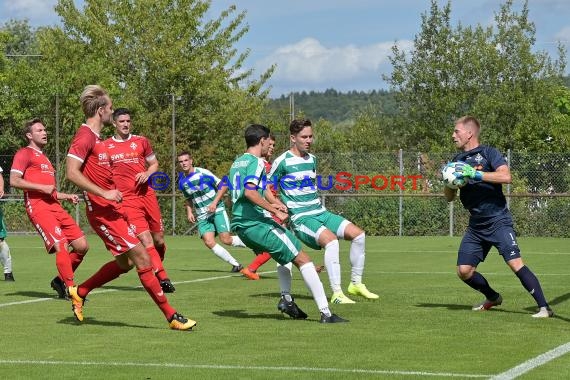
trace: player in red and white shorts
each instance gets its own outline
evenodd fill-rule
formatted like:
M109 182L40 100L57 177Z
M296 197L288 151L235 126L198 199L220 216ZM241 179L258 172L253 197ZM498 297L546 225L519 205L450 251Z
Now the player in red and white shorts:
M170 328L177 330L189 330L195 326L196 322L182 316L170 305L153 270L149 254L129 226L126 216L121 206L122 195L113 182L108 151L106 146L99 136L103 126L112 124L112 100L104 89L96 85L88 85L82 93L80 99L86 122L78 129L67 154L66 169L67 178L85 192L87 218L92 228L101 238L115 259L102 266L95 274L78 286L69 288L69 293L72 298L74 314L79 321L83 321L83 312L82 308L84 299L90 291L103 285L131 269L131 262L136 267L140 282L169 322Z
M122 206L127 216L129 224L150 255L153 268L164 292L171 293L175 290L162 263L166 249L164 238L164 230L158 201L155 193L148 183L149 177L158 170L159 165L150 143L146 137L131 134L131 118L130 111L125 108L117 108L113 114L113 124L115 128L115 135L105 141L109 154L113 176L113 181L122 195Z
M67 200L77 204L79 200L78 195L56 192L55 171L51 163L42 150L47 143L47 131L41 119L35 118L25 123L24 130L25 137L29 143L26 147L19 149L14 156L10 174L10 186L24 190L24 195L26 211L30 220L44 241L47 252L51 254L55 253L56 265L59 275L52 280L51 287L58 292L60 298L66 298L66 289L75 285L74 280L74 272L81 262L89 247L83 232L73 219L60 204L59 200Z

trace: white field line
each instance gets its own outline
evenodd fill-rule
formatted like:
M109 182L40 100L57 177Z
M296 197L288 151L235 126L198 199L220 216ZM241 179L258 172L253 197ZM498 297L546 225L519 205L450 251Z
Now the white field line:
M426 376L477 378L488 378L492 375L476 374L438 373L419 371L377 370L346 369L332 368L300 367L237 366L213 365L163 363L95 362L34 361L18 360L0 360L0 364L23 365L57 365L68 366L73 365L82 366L86 365L93 366L124 366L178 368L201 369L231 369L280 371L288 370L307 372L353 373L404 376ZM490 379L495 380L508 380L513 379L539 366L570 352L570 342L569 342L523 363ZM235 277L239 275L224 275L193 280L174 282L175 284L195 283ZM0 304L0 308L31 303L55 300L57 298L41 298L37 299ZM378 272L384 274L448 274L448 272ZM121 289L99 289L90 294L99 294L118 291ZM277 271L267 271L259 273L269 274ZM569 274L549 274L564 276ZM137 286L133 288L140 288L143 286Z
M419 371L377 370L352 369L332 368L304 367L296 367L290 366L282 367L260 366L219 365L197 364L157 363L114 362L90 362L68 361L42 361L14 360L0 360L0 365L32 365L81 366L98 366L103 367L107 366L126 367L147 367L168 368L230 370L269 371L319 372L322 373L336 373L359 374L382 375L407 376L425 376L475 378L487 378L491 375L478 374L444 373L439 373Z
M8 303L0 303L0 308L5 307L25 304L32 303L59 300L58 298L53 297L49 298L41 298L30 300L10 302ZM241 276L241 275L231 274L233 275L228 275L212 277L205 278L185 281L173 282L174 285L178 284L195 283L215 280ZM97 294L113 292L119 291L122 289L99 289L91 292L88 294ZM142 288L142 284L138 286L132 287L132 289ZM269 271L267 272L259 272L262 273L274 273L277 271Z
M514 379L532 370L557 358L570 352L570 342L559 346L551 350L526 361L521 364L510 369L491 378L491 380L509 380Z
M389 275L456 275L453 271L432 272L414 271L369 271L369 273L373 272L374 273ZM48 298L40 298L29 300L9 302L10 303L0 303L0 308L40 302L58 300L54 297ZM196 283L228 278L241 276L242 275L228 275L204 278L192 280L173 282L174 285L181 284ZM553 276L570 276L570 273L536 273L536 275L540 277ZM120 289L99 289L91 292L90 294L99 294L120 291ZM512 276L511 272L506 271L502 273L485 272L485 275L502 276ZM258 274L269 274L276 273L276 271L263 271ZM140 285L132 288L142 288L142 286Z

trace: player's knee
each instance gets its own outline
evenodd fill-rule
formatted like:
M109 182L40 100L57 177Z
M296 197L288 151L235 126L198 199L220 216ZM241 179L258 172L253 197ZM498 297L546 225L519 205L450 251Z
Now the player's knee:
M224 233L219 235L221 242L226 245L232 245L232 238L230 234L228 234Z
M298 268L312 261L309 255L302 251L294 258L293 262Z
M464 281L467 280L472 277L474 270L474 268L473 267L465 266L458 266L457 269L457 274L460 279Z
M120 268L125 272L127 272L131 270L134 266L134 264L129 260L126 262L121 261L123 260L117 260L117 263Z
M165 245L165 241L164 238L159 238L153 237L153 242L155 247L163 247Z
M352 241L357 243L364 242L365 240L365 232L362 230L358 228L359 233L356 233L353 238Z
M73 252L77 253L77 254L82 256L86 254L89 249L89 246L87 242L83 243L85 244L81 244L77 246L72 246L73 250Z
M206 246L210 249L212 249L216 244L215 239L213 238L203 238L203 241Z

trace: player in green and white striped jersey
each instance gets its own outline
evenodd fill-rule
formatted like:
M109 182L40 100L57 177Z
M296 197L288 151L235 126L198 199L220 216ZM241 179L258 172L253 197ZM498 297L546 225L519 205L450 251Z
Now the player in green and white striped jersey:
M300 240L313 249L325 248L324 261L333 294L331 298L332 303L347 304L355 303L343 293L341 286L341 275L338 238L346 239L351 241L350 254L350 261L352 265L351 276L351 282L348 288L348 293L352 295L358 295L368 299L378 299L378 295L370 292L362 281L365 258L365 232L353 223L338 215L330 212L322 205L318 192L318 186L316 170L317 160L309 151L313 141L312 122L307 119L296 119L291 122L290 127L291 148L274 160L268 179L271 183L278 185L280 201L268 194L268 199L272 202L278 202L287 207L295 234Z
M208 211L208 207L212 202L216 194L217 188L221 180L210 171L206 169L193 166L193 160L189 152L181 152L178 156L178 162L183 172L184 176L179 179L178 186L186 198L186 203L187 217L190 223L197 223L199 234L206 246L217 256L224 261L232 265L231 272L237 273L243 269L242 265L223 247L216 242L215 237L217 233L222 243L236 247L246 247L239 237L230 235L230 225L228 216L225 209L224 203L220 202L213 213ZM195 216L191 208L194 208L196 214Z
M307 287L312 295L321 314L320 323L328 323L347 322L343 318L331 313L323 287L311 258L301 250L301 242L290 232L268 216L272 214L282 220L286 220L288 216L285 208L277 208L266 200L263 196L266 189L263 183L266 172L262 156L266 155L270 144L270 130L266 126L254 124L247 127L245 133L245 138L247 149L246 153L236 159L232 165L230 171L229 181L233 204L232 213L233 217L231 224L232 228L245 243L249 247L257 252L268 252L274 260L284 266L291 262L298 267ZM298 308L290 294L283 296L278 305L278 309L296 319L306 319L308 315ZM281 290L283 294L283 283L280 278Z

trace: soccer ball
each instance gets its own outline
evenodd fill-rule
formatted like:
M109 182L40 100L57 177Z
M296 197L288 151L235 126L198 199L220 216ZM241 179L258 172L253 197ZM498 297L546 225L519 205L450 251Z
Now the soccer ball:
M453 189L457 189L465 184L465 179L456 177L455 168L456 163L450 162L443 166L441 172L442 180L446 187Z

